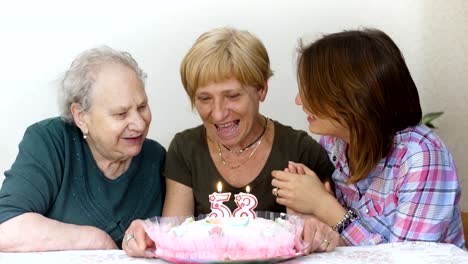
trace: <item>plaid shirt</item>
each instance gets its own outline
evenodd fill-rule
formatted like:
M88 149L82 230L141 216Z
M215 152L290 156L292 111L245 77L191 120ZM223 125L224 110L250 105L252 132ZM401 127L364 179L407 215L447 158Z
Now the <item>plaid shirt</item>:
M398 132L394 138L393 146L389 155L381 160L368 176L357 183L348 185L344 182L349 179L349 170L346 158L347 143L340 139L324 135L320 140L321 145L326 149L336 169L332 177L335 183L336 198L344 207L355 209L359 218L353 222L342 232L341 236L348 245L366 245L402 241L430 241L454 244L464 249L464 239L459 207L460 189L455 164L447 148L433 131L423 125L418 125Z

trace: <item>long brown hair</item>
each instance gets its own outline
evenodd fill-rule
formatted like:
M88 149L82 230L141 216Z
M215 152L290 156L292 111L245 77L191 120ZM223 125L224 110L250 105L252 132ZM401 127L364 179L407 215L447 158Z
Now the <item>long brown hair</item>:
M304 107L314 115L334 119L349 129L350 134L348 152L348 161L350 172L349 183L355 183L366 177L382 158L389 154L395 133L408 127L416 125L420 122L422 114L417 89L408 69L402 54L397 46L388 35L381 31L373 29L347 31L326 35L308 46L300 48L297 73L299 85L299 91Z

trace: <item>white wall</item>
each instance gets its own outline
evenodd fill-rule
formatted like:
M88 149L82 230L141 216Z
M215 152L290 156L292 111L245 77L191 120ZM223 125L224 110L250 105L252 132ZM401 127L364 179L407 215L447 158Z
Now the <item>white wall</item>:
M320 34L365 26L380 28L392 36L402 50L419 89L424 112L444 110L445 114L437 123L440 128L438 132L452 151L457 162L464 189L468 192L468 165L465 158L468 141L463 137L468 128L467 108L468 92L465 86L468 81L468 21L466 16L468 9L468 1L460 0L443 1L431 0L387 0L383 1L363 0L346 1L334 0L290 0L286 1L254 0L138 1L30 1L0 3L0 91L0 127L0 170L8 170L17 152L17 146L26 127L35 121L57 115L55 81L78 53L95 45L106 44L114 48L131 52L149 76L147 87L154 118L149 136L156 139L167 147L175 132L200 123L198 116L191 111L188 100L180 83L178 69L182 57L197 37L203 32L213 28L226 25L249 30L263 40L270 54L275 76L271 79L269 95L262 107L263 113L275 119L298 128L307 129L305 116L292 102L297 91L294 70L294 51L299 37L310 39ZM463 209L468 210L468 194L464 194Z

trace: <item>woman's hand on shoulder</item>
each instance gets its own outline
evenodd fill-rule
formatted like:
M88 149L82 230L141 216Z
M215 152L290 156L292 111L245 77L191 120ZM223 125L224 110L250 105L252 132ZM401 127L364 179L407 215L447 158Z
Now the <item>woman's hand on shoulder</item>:
M144 227L143 220L137 219L132 222L126 232L122 242L122 248L128 256L137 257L141 257L150 258L155 257L154 252L155 248L155 244L147 234Z

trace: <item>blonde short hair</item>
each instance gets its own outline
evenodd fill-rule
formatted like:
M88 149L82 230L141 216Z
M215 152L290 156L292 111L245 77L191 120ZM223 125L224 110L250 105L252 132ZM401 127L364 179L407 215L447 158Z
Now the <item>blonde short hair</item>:
M182 61L180 70L182 83L191 101L193 108L195 92L198 88L213 83L221 82L232 78L237 79L240 83L261 89L273 74L270 65L269 57L266 49L262 42L255 36L247 31L243 31L232 28L223 27L214 29L204 33L197 39Z

